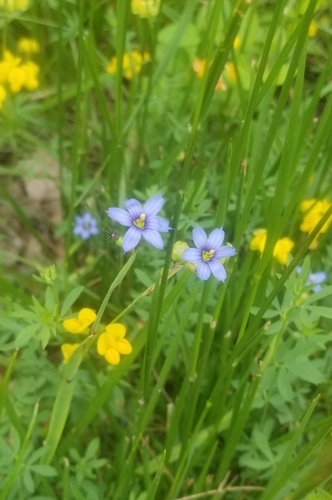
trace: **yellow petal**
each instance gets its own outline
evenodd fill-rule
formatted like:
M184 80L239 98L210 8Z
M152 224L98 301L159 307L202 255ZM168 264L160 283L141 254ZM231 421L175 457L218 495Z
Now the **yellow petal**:
M97 317L95 312L91 309L87 308L84 308L80 310L78 314L78 319L82 322L84 322L90 324L95 321L96 317Z
M74 352L75 352L79 345L78 343L74 344L66 344L66 343L61 345L61 350L64 357L64 364L68 363L72 356Z
M82 329L82 324L78 319L74 318L69 318L71 319L64 320L63 323L63 327L70 333L75 334L80 333L85 329L85 325Z
M106 350L105 357L105 358L107 362L113 365L115 365L119 364L120 360L120 356L117 350L110 348Z
M122 338L125 337L126 333L126 329L124 325L119 323L114 323L106 326L106 330L109 335L114 339Z
M107 334L108 333L104 332L99 336L97 343L97 353L103 356L105 355L107 348L108 350Z
M117 347L117 349L120 354L125 354L123 355L130 354L132 351L132 347L130 343L125 339L121 338L116 341Z

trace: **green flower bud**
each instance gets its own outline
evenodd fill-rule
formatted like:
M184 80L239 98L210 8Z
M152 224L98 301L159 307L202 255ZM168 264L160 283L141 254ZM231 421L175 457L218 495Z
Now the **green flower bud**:
M175 262L183 263L185 262L182 258L182 254L185 249L189 248L188 244L185 242L181 241L177 241L174 245L172 255L172 260Z
M52 265L44 270L40 271L40 275L43 280L48 284L52 284L56 279L57 277L55 265Z

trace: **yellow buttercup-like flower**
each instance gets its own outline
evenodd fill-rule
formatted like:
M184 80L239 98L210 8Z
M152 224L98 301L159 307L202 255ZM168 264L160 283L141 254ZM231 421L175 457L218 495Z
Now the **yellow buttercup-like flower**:
M194 59L192 63L192 67L198 78L203 78L206 68L206 60L204 59L194 58ZM220 92L228 89L227 88L227 87L222 76L221 75L215 87L215 91Z
M194 58L194 59L192 63L192 67L194 71L199 78L203 78L205 72L206 66L206 60L204 59Z
M38 53L40 50L39 44L36 40L27 38L21 38L18 42L17 46L20 51L27 54L31 54Z
M160 6L160 0L131 0L131 9L133 14L138 16L142 18L152 18L157 16L159 12Z
M326 199L321 200L313 199L305 200L301 203L300 210L304 215L303 220L300 226L300 231L310 234L321 219L325 213L329 208L332 204ZM332 215L323 226L319 232L319 234L326 232L328 228L332 221ZM312 249L316 248L318 244L318 235L308 248Z
M9 73L7 79L11 92L16 93L20 92L22 88L26 81L26 75L24 70L20 67L14 67Z
M280 263L285 265L287 262L287 258L289 254L294 246L294 242L290 239L287 236L278 240L274 248L273 253L273 257L277 259ZM254 250L258 250L262 254L265 248L266 241L267 237L267 233L266 229L259 229L254 232L254 236L250 243L250 249L256 251Z
M281 264L285 265L287 262L287 258L294 246L294 242L290 239L287 237L285 237L278 240L274 248L273 255Z
M33 62L32 61L28 61L28 62L20 67L24 71L25 75L25 80L24 85L27 90L32 91L36 89L39 85L38 77L39 71L39 66Z
M142 54L134 49L133 51L123 54L123 60L122 64L124 77L131 80L135 74L138 74L141 70L143 65L151 56L147 53ZM106 73L112 74L116 73L118 67L118 63L116 57L113 57L110 62L106 67Z
M66 343L61 345L61 349L64 359L64 364L67 364L71 358L73 354L79 346L80 344L77 343L73 344L68 344Z
M254 250L259 250L261 254L262 253L263 253L265 247L267 235L267 233L266 229L259 229L254 232L254 236L251 241L250 244L250 249L256 251Z
M310 24L309 27L308 35L310 38L315 37L318 31L318 26L316 22L316 21L313 20Z
M69 332L73 334L86 333L88 328L95 320L97 316L95 312L91 309L87 308L84 308L79 311L77 318L71 318L63 321L63 327Z
M11 71L15 68L19 66L21 59L13 55L10 51L6 50L4 53L3 59L0 62L0 83L4 83L7 82L8 76Z
M106 361L111 364L115 365L119 364L120 360L120 355L129 355L132 351L132 347L130 343L124 338L126 334L126 330L125 326L119 323L114 323L106 326L106 331L101 334L98 339L97 346L97 350L100 355L105 357Z

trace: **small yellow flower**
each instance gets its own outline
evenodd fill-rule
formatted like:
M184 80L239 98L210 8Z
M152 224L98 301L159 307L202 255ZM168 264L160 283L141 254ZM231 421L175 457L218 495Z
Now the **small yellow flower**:
M0 108L1 108L6 97L6 91L4 87L0 83Z
M36 89L39 85L39 82L37 77L39 73L39 66L33 62L31 61L30 61L20 67L24 71L25 75L25 79L24 86L27 90L32 91Z
M325 213L329 208L332 204L326 199L321 200L313 199L305 200L301 203L300 210L304 215L303 220L300 226L300 231L310 234L321 219ZM324 225L319 232L319 234L326 232L328 228L332 221L332 215ZM317 237L314 239L309 248L313 249L317 248L318 244L318 234Z
M311 38L315 37L318 31L318 27L317 23L313 20L310 24L308 34L309 37Z
M126 334L126 330L125 326L119 323L114 323L106 326L106 331L101 334L98 339L97 346L97 350L100 355L105 357L106 361L111 364L115 365L119 364L120 360L120 354L125 355L129 355L132 351L132 347L130 343L124 338Z
M130 80L132 79L134 75L140 72L144 62L150 59L150 54L146 53L142 54L134 49L133 51L123 54L123 60L122 64L124 77ZM106 67L106 73L112 74L116 73L118 66L116 57L113 57L110 62Z
M160 6L160 0L131 0L131 9L133 14L138 16L142 18L152 18L157 16L159 12Z
M267 235L267 233L266 229L259 229L254 232L254 236L252 239L250 243L250 249L256 251L254 250L259 250L262 255L263 252L265 247Z
M278 240L274 248L273 252L273 256L282 264L286 264L288 255L294 246L294 242L288 238L285 237ZM262 254L264 250L266 242L267 237L267 233L266 229L259 229L254 232L254 236L250 243L250 250L258 250Z
M68 344L66 343L61 345L61 349L64 359L64 364L67 364L71 358L73 354L79 346L81 344L75 343L77 344Z
M16 67L9 71L9 73L7 79L11 92L16 93L20 92L22 88L26 81L26 74L23 68L21 67Z
M233 48L235 49L239 48L241 42L241 38L238 36L236 36L233 43Z
M91 309L87 308L84 308L79 311L77 318L73 318L69 319L63 321L63 327L69 332L73 334L86 333L87 328L94 322L97 316L95 312Z
M285 265L287 262L287 258L289 254L294 246L294 242L290 239L287 237L285 237L278 240L274 248L273 255L281 264Z
M221 92L227 90L227 87L222 77L220 77L216 85L215 90L217 92Z
M226 74L227 76L230 80L235 82L237 78L235 69L235 65L234 64L230 62L225 65Z
M194 58L193 62L192 63L192 67L198 78L203 78L205 72L206 66L206 60L204 59Z
M21 59L14 56L10 51L6 50L3 58L0 62L0 83L4 83L7 82L8 76L12 69L18 67L21 61Z
M0 0L0 8L10 12L15 11L23 11L27 10L29 4L29 0Z
M313 199L302 201L300 209L304 216L303 221L300 227L301 231L310 233L314 228L323 216L328 209L330 208L331 204L327 199L319 200ZM332 215L320 230L320 233L325 233L329 226L332 221Z
M31 54L38 53L40 50L39 44L36 40L27 38L21 38L18 42L17 46L20 51L27 54Z

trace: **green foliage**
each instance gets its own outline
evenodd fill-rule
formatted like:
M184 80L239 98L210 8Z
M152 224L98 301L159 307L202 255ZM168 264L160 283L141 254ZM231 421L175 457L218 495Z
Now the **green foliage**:
M6 92L0 111L0 163L3 233L0 237L0 322L1 326L0 445L0 500L85 499L142 500L192 498L323 500L331 499L331 294L331 190L332 44L330 34L331 6L322 0L234 1L162 1L158 16L147 18L136 15L131 1L122 1L30 0L26 10L6 10L0 5L1 40L0 83ZM155 249L142 238L136 252L123 255L122 238L126 230L104 213L110 207L122 207L125 199L136 198L143 203L157 193L166 200L159 215L170 221L171 232L162 234L166 250ZM238 255L223 262L228 275L224 284L213 278L200 282L195 266L184 263L173 244L193 246L192 228L199 226L209 232L223 226L226 243L233 245ZM100 351L106 328L123 322L133 352L121 353L119 365L112 365ZM11 72L30 59L39 67L37 87L13 91L6 64L9 50L13 56ZM76 216L87 212L95 216L100 232L84 240L72 233ZM85 326L78 313L88 307L97 317L75 334L63 325ZM19 52L19 38L36 39L41 50L30 54ZM264 244L255 248L254 237L258 229L266 229ZM65 358L60 351L67 345L78 347ZM287 237L294 245L281 257ZM317 273L325 273L317 291Z

